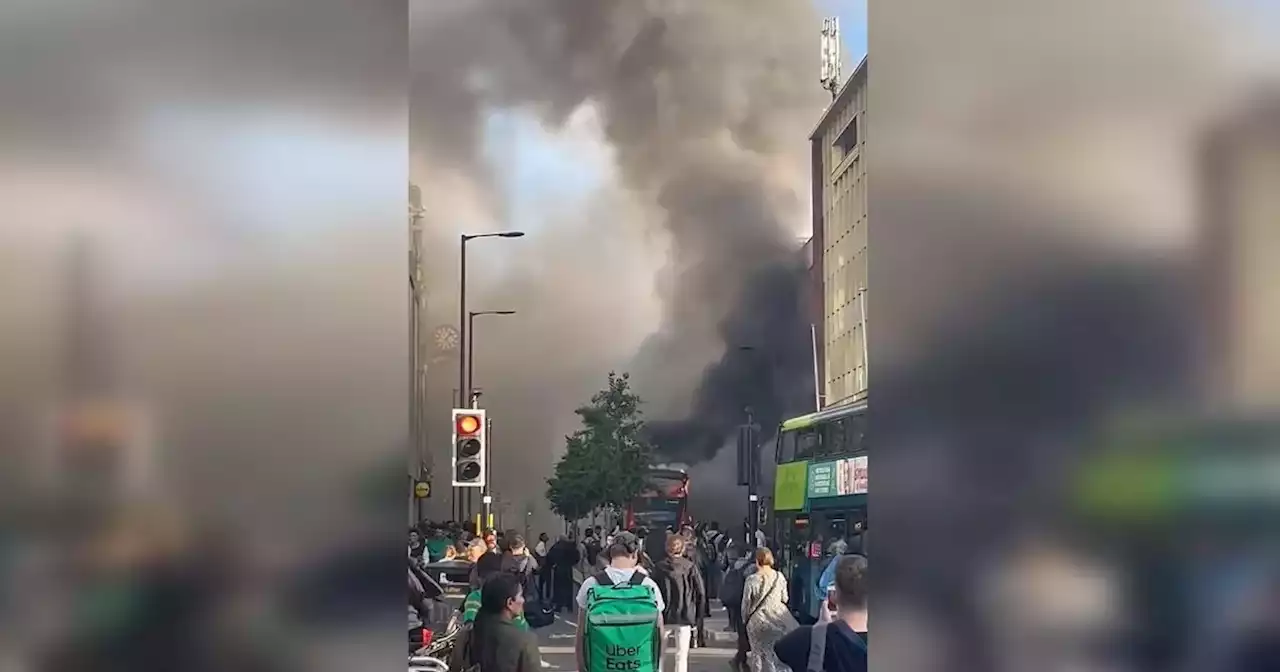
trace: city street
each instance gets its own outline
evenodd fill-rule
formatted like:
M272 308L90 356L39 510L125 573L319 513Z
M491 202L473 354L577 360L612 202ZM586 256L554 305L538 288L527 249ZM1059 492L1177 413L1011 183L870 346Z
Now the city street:
M570 622L572 617L562 614L554 624L536 631L545 669L561 672L576 672L577 668L574 655L574 639L576 632L576 623ZM728 664L734 653L734 641L731 634L724 632L727 624L723 608L713 605L713 614L707 625L708 632L716 641L708 641L708 648L692 649L690 653L690 672L727 672ZM664 670L672 671L673 658L668 654L664 660Z

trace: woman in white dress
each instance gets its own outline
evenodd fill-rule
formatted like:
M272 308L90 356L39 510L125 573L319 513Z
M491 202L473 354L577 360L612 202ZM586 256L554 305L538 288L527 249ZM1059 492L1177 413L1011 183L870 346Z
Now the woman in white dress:
M774 560L772 552L766 546L755 550L756 572L747 577L744 588L742 606L750 650L748 661L752 672L790 672L788 668L779 660L774 652L774 644L784 635L798 625L787 606L788 596L787 582L784 576L773 568Z

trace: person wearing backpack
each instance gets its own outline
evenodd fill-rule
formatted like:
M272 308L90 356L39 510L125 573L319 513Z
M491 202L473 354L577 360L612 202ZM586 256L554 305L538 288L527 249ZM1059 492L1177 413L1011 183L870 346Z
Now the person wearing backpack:
M593 529L589 528L584 533L583 547L584 551L584 562L589 564L594 563L596 558L603 553L604 549L601 544L601 540Z
M637 566L640 542L633 534L624 533L617 535L607 551L611 563L605 569L585 579L577 595L578 623L575 646L578 668L581 672L658 672L662 653L663 613L666 607L658 584Z
M501 557L495 554L484 554L476 564L475 570L478 578L479 586L470 592L466 597L461 608L462 612L462 622L466 624L473 623L482 605L482 586L496 576L512 573L504 571L503 564ZM514 615L512 620L515 625L524 630L529 630L529 624L524 612ZM520 577L515 577L518 581Z
M797 628L780 639L773 647L778 658L794 672L864 672L868 669L867 600L867 558L860 555L843 555L838 560L831 592L834 604L823 603L824 616L817 625Z
M737 631L742 622L741 606L746 576L753 565L746 559L740 557L736 547L729 547L726 552L728 566L725 572L718 596L727 613L729 629L733 631Z
M665 624L664 637L673 635L676 645L675 660L675 672L688 672L688 660L693 629L701 624L706 615L707 600L705 587L698 567L684 554L687 541L684 537L673 535L667 539L666 557L656 564L654 577L666 606L662 615Z
M449 661L449 669L479 672L541 672L542 663L536 638L516 622L524 610L523 590L516 576L500 570L485 581L481 591L481 602L473 622L463 627Z
M517 576L526 595L526 599L535 596L534 587L534 580L538 567L538 563L530 553L522 535L514 532L508 532L504 537L504 545L501 550L502 569Z

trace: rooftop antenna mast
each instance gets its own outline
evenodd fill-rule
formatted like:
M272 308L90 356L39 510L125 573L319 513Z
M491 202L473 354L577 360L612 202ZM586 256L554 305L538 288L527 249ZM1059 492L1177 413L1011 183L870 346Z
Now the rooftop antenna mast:
M841 84L841 58L839 28L839 20L836 16L823 19L823 28L821 34L821 59L820 82L821 86L830 92L833 100L837 97Z

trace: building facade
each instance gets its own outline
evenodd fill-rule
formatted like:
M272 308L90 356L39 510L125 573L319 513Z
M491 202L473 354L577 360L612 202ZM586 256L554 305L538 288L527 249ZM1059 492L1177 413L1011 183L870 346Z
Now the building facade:
M1198 320L1204 333L1203 376L1200 387L1212 405L1247 411L1272 411L1280 392L1280 308L1280 264L1275 251L1280 248L1280 193L1275 186L1280 183L1280 85L1270 88L1213 127L1206 136L1201 155L1201 230L1202 275L1196 287L1206 293L1197 300L1205 319Z
M818 335L817 349L824 407L866 399L868 387L867 355L868 241L867 175L865 161L867 62L865 57L828 108L810 136L813 227L814 282L820 286L821 308L815 318Z

